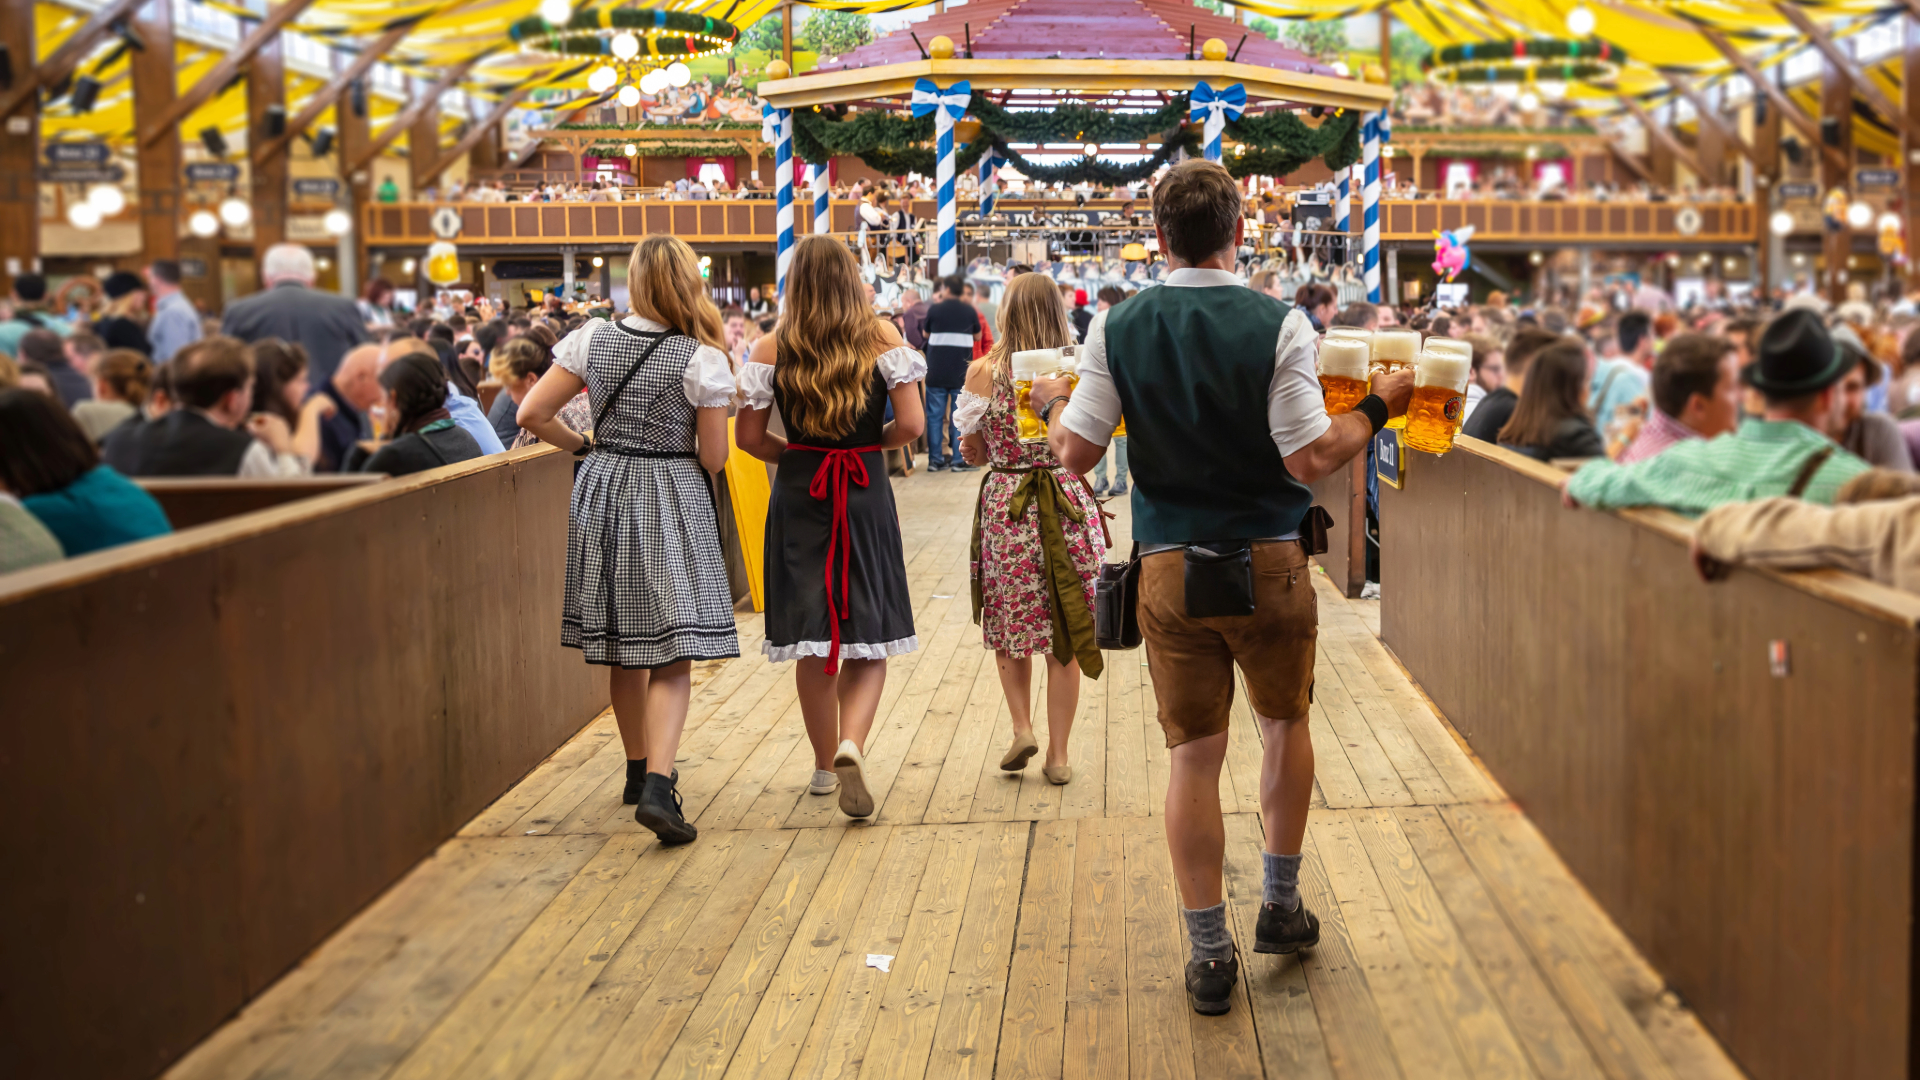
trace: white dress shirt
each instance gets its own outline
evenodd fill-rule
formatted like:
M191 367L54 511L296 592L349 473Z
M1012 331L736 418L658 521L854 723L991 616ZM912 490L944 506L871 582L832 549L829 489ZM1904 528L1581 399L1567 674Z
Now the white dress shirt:
M1295 306L1285 318L1276 342L1273 373L1267 396L1268 425L1271 437L1284 458L1317 440L1331 425L1317 373L1317 335L1304 311ZM1122 417L1121 403L1108 364L1104 326L1111 311L1097 313L1079 350L1078 383L1059 421L1072 432L1104 448ZM1240 277L1227 271L1189 267L1171 271L1162 282L1163 287L1245 286Z

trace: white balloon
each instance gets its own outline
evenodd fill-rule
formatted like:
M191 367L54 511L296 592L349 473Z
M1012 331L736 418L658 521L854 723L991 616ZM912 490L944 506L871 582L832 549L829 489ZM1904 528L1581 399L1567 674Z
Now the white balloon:
M620 87L617 97L618 103L622 106L629 108L638 105L641 95L641 90L631 85Z
M66 216L69 223L79 229L85 230L92 229L100 225L102 218L101 212L88 201L76 201L68 206Z
M691 70L685 63L676 61L665 69L665 76L673 87L685 87L691 83Z
M612 88L618 78L617 72L611 66L601 66L593 71L588 78L588 88L596 93L602 93Z
M667 77L663 70L656 69L647 72L642 78L639 84L640 91L649 95L657 94L667 86Z
M639 53L640 45L637 36L630 32L622 32L613 36L610 43L611 52L617 58L623 60L630 60Z

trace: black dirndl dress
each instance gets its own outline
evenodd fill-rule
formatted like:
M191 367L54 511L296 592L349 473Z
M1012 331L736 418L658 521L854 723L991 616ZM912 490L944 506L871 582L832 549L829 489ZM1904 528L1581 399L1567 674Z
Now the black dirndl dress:
M784 422L789 444L777 467L768 514L765 547L767 597L764 653L775 662L806 656L826 657L830 674L842 659L881 659L917 649L898 517L884 455L879 449L888 395L887 379L876 366L863 411L848 436L831 440L810 429L803 407L786 397L775 380L774 397Z
M597 327L588 345L587 389L596 416L602 412L606 398L657 340L658 346L622 390L594 433L596 446L579 467L572 490L561 636L563 646L581 649L589 663L651 669L680 661L737 657L739 653L730 587L720 543L713 493L696 455L696 408L687 400L683 378L699 344L685 335L645 332L621 322Z

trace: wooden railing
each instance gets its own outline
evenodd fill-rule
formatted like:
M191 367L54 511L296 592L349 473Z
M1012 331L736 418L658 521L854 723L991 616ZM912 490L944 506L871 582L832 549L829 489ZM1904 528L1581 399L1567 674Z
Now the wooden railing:
M773 199L671 200L653 198L621 203L377 203L366 208L363 229L367 244L423 246L435 240L431 221L435 210L452 205L462 217L459 243L481 245L625 245L651 233L672 233L692 243L774 243L777 207ZM1599 244L1653 246L1748 245L1755 239L1754 208L1736 203L1624 203L1413 200L1382 202L1382 240L1389 243L1430 242L1435 232L1473 225L1475 243ZM1069 200L1002 199L999 210L1011 214L1119 211L1120 200L1098 200L1079 207ZM840 199L832 204L831 232L848 234L857 228L854 202ZM804 192L798 192L794 207L796 236L812 232L812 205ZM911 210L930 228L935 208L930 201L915 200ZM1679 227L1692 221L1681 210L1690 207L1698 217L1698 227L1687 233ZM1354 236L1359 236L1362 219L1357 200L1350 221ZM961 216L975 211L977 204L968 199L960 204Z
M8 744L0 759L0 800L10 831L0 913L13 938L0 957L7 1035L0 1042L0 1076L150 1078L280 975L605 707L607 679L558 642L573 458L550 448L529 448L346 490L0 578L0 675Z
M192 477L139 478L136 482L159 502L175 531L346 489L384 481L385 474L346 473L280 478Z
M1403 491L1381 485L1382 639L1625 932L1754 1080L1854 1080L1910 1076L1914 1028L1916 716L1920 716L1920 598L1835 571L1788 574L1742 568L1722 583L1702 583L1689 563L1690 524L1662 511L1603 513L1561 507L1556 468L1465 438L1445 458L1411 454Z

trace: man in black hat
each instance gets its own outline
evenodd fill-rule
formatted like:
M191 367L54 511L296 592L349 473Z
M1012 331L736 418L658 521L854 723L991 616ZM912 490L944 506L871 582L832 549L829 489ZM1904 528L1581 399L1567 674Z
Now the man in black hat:
M1786 495L1830 505L1841 485L1870 466L1838 445L1831 436L1840 415L1840 381L1854 365L1853 358L1837 346L1815 312L1794 309L1775 319L1761 337L1757 360L1742 371L1742 378L1765 398L1763 417L1745 419L1735 432L1713 438L1683 441L1650 458L1622 466L1601 460L1585 466L1562 486L1568 503L1605 509L1654 505L1696 516L1722 504Z

